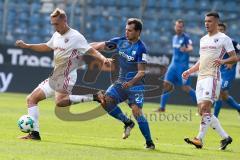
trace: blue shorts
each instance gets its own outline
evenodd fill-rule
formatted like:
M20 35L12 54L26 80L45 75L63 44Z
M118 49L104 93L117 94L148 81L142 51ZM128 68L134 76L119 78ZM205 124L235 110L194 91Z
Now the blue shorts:
M170 65L165 75L165 76L164 80L170 82L175 85L181 86L186 85L190 85L190 78L189 78L186 80L182 78L182 74L184 71L188 69L189 68L182 68L178 69L175 67Z
M232 81L234 80L232 79L222 79L221 82L221 90L226 91L228 91L230 89Z
M235 78L235 72L231 72L231 70L228 70L224 72L221 72L221 90L226 91L228 91L230 88L232 83Z
M122 87L122 83L114 83L107 89L106 94L108 96L114 99L117 104L122 102L126 100L128 100L128 104L131 105L131 104L135 104L139 107L142 108L144 101L144 86L142 85L133 86L126 89L123 89Z

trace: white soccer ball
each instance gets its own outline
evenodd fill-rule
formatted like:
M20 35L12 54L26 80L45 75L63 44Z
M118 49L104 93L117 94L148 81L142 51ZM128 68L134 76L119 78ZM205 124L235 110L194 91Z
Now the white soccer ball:
M20 117L18 121L18 126L21 131L25 133L29 133L29 132L33 131L35 123L34 118L32 116L26 115L24 115Z

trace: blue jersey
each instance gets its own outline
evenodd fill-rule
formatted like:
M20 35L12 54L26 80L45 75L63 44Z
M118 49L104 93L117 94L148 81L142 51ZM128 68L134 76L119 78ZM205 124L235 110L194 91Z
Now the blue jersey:
M184 66L188 68L189 60L189 54L186 52L184 52L180 51L181 46L182 47L186 47L190 44L192 44L192 42L188 35L187 35L184 33L180 35L175 35L172 40L173 53L172 62L171 60L171 65L176 65L177 67L182 66Z
M224 80L233 80L235 78L236 70L236 65L238 64L233 64L232 68L231 69L227 68L227 65L222 65L220 68L221 74L221 78ZM240 50L240 44L239 44L235 41L233 40L232 42L234 47L237 54L239 54ZM225 52L223 59L225 59L229 58L229 55L226 53Z
M112 43L116 44L118 56L119 68L120 66L119 76L118 80L121 82L124 82L129 81L137 74L138 70L138 63L146 63L146 48L143 42L140 40L133 44L129 42L126 38L127 37L116 37L106 42L106 44L108 43ZM143 84L144 82L143 78L141 81L136 84L136 85Z

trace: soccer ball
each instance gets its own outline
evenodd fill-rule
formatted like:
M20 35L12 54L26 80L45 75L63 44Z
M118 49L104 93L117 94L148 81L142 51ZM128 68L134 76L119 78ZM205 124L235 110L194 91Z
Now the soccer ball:
M35 123L34 118L28 115L24 115L20 117L18 121L18 126L21 131L25 133L29 133L29 132L33 131Z

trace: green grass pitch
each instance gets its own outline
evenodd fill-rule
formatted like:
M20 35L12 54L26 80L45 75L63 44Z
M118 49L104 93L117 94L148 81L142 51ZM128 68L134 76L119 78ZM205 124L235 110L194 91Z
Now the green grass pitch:
M55 116L54 109L54 102L51 100L47 100L40 103L40 128L42 140L41 142L21 140L16 137L24 135L17 127L17 121L20 116L27 113L25 102L25 94L0 93L0 160L78 160L97 160L101 159L114 160L152 160L156 159L163 160L207 160L211 159L218 160L235 160L240 159L240 133L240 120L239 116L235 110L225 109L222 110L219 118L224 128L233 138L233 143L228 146L227 150L223 151L218 150L221 139L210 127L206 136L203 149L196 149L192 146L185 143L183 140L186 136L193 137L197 135L199 126L200 117L195 114L197 110L196 107L169 105L167 107L167 112L161 115L157 115L152 112L159 104L147 103L144 106L144 111L148 117L149 122L153 139L157 149L153 151L144 149L144 140L137 126L133 129L129 138L125 140L121 138L123 130L123 124L106 115L100 117L89 121L79 122L80 121L72 122L62 121ZM74 113L84 112L97 106L97 103L94 102L90 103L84 103L73 106L70 110ZM125 103L120 106L129 116L131 114L130 110Z

